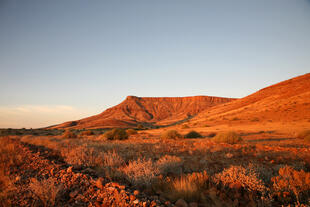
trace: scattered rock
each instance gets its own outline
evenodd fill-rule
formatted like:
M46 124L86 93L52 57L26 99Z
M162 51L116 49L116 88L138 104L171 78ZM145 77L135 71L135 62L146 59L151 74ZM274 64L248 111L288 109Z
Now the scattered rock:
M182 199L180 199L176 201L175 206L178 207L188 207L188 206L187 202Z
M136 196L139 195L140 192L138 190L134 190L133 194Z
M134 204L138 204L139 202L139 200L137 199L133 201Z
M96 187L100 188L98 189L103 189L104 187L103 183L104 179L100 177L100 178L97 179L96 183Z
M72 173L72 168L74 167L70 166L71 167L67 168L67 173Z

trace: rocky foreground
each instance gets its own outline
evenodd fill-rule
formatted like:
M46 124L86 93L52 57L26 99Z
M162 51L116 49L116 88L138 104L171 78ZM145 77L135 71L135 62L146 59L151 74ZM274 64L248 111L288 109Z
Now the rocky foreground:
M126 186L114 182L110 182L104 178L94 175L92 169L74 169L66 164L61 158L56 156L52 151L32 145L22 143L18 140L7 139L7 141L15 146L14 151L22 158L23 162L15 168L8 169L13 186L11 190L15 190L13 194L8 193L8 199L12 206L101 206L170 206L169 202L165 203L161 203L156 196L148 197L137 190L131 189Z

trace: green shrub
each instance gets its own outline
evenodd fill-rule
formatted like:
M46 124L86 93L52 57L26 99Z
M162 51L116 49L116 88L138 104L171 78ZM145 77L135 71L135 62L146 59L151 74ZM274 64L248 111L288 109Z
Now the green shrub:
M127 129L126 132L128 135L132 135L137 134L137 131L133 129Z
M109 131L104 134L104 137L109 140L123 140L128 138L128 135L124 129L115 128L117 129L113 129Z
M231 131L229 132L223 132L216 135L212 140L217 143L222 143L235 144L241 142L242 142L242 138L235 132Z
M169 131L165 131L161 136L162 139L173 139L182 138L182 136L175 130L167 130Z
M201 134L193 130L191 131L185 135L185 138L200 138L203 136Z
M65 138L77 138L77 136L74 132L70 130L66 130L63 134L62 137Z

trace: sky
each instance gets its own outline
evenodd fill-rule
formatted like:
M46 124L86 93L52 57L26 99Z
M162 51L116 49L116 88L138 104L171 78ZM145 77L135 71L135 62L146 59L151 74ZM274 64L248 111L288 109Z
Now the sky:
M203 95L241 98L269 85L310 72L310 0L304 0L219 0L215 1L201 0L112 0L108 1L100 0L53 0L49 1L35 0L0 0L0 128L33 128L42 127L82 118L99 113L119 103L129 95L152 97L173 97Z

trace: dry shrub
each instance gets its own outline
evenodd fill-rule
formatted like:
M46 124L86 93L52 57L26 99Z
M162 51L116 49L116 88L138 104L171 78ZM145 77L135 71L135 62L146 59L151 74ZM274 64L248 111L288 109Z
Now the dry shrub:
M248 168L246 169L241 166L231 166L230 168L226 169L225 168L222 172L215 175L214 178L215 183L218 184L222 183L224 186L228 186L231 188L235 188L241 186L245 189L249 191L256 191L263 192L267 189L266 188L263 183L258 177L256 173L252 168Z
M123 129L115 128L117 129L113 129L104 133L104 137L109 140L124 140L128 138L128 135L124 129Z
M90 130L86 130L86 131L81 132L81 135L85 136L89 136L94 135L94 132Z
M64 138L68 139L73 138L77 138L77 136L74 132L70 130L67 130L63 133L62 138Z
M165 131L161 136L162 139L175 139L182 138L182 136L175 130L167 130L169 131Z
M112 151L110 151L106 153L104 153L104 166L112 168L117 168L121 166L125 163L122 157L114 150Z
M233 131L229 132L223 132L216 135L212 140L217 143L223 143L234 144L242 142L242 138L235 132L231 132Z
M189 175L182 176L178 178L176 178L170 181L168 185L170 186L168 188L169 192L168 197L172 200L174 201L180 198L184 199L187 201L196 201L200 200L201 192L208 187L208 184L209 178L208 174L204 171L204 172L188 174Z
M279 193L288 192L294 193L298 202L300 201L300 194L304 193L308 195L305 197L308 197L310 192L310 173L306 172L302 171L304 170L298 171L294 170L291 166L286 166L279 169L279 175L272 178L273 185L273 189L277 192Z
M137 131L133 129L127 129L126 132L128 135L132 135L137 134Z
M141 159L139 158L138 160L130 161L127 165L120 169L124 174L127 180L132 184L136 186L145 187L149 187L152 183L152 182L156 177L159 173L158 169L150 159L146 160L145 158Z
M59 197L63 188L63 186L59 184L57 184L56 179L55 179L51 177L50 178L39 181L36 179L32 179L30 185L29 183L29 187L30 191L34 193L34 195L38 197L44 206L54 206L57 198Z
M103 165L103 157L104 157L102 152L98 150L96 150L92 147L82 146L69 146L69 147L61 149L61 154L65 161L69 164L77 166L81 166L92 167L99 166Z
M297 134L297 138L301 139L305 139L304 138L310 135L310 130L305 130L303 131L302 131Z
M183 163L182 159L176 156L164 155L166 156L161 157L156 163L156 164L158 167L158 168L162 174L175 173L179 173L178 170L179 172L181 168Z
M191 131L184 136L186 138L200 138L203 136L201 134L193 130Z

